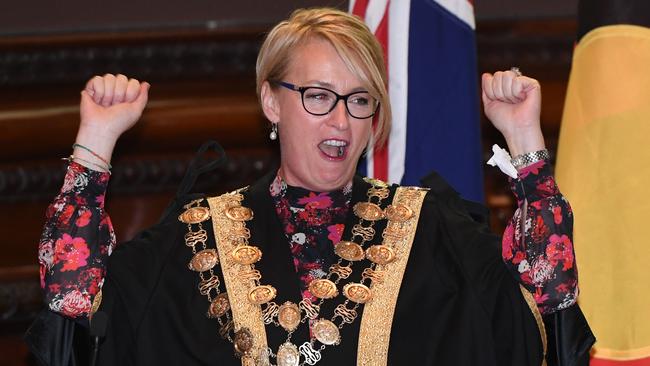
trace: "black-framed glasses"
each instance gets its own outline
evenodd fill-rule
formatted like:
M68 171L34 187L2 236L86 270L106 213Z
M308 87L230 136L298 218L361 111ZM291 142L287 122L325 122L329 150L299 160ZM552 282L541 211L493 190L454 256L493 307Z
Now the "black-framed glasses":
M335 107L339 100L343 100L348 114L354 118L359 119L365 119L373 116L376 112L379 106L379 101L366 91L359 91L351 93L345 95L341 95L329 89L321 87L303 86L297 86L293 84L281 81L274 81L275 84L279 85L291 90L301 93L302 104L305 110L312 115L321 116L330 113Z

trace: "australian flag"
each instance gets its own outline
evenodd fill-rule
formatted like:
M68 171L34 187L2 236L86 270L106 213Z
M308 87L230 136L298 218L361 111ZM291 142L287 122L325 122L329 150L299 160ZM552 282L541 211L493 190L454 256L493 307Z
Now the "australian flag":
M368 176L405 185L420 185L419 180L433 170L440 174L466 199L483 202L483 185L479 111L478 76L477 72L474 13L472 1L466 0L351 0L350 11L364 19L383 45L388 66L390 96L393 109L393 124L391 134L385 148L371 150L359 168Z

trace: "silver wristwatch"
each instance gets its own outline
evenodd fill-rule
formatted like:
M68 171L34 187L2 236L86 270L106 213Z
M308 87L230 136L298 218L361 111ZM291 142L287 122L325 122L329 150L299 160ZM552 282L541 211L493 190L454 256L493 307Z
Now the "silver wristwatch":
M549 160L550 157L547 149L537 150L539 151L530 152L518 155L511 159L511 162L516 169L519 169L541 160Z

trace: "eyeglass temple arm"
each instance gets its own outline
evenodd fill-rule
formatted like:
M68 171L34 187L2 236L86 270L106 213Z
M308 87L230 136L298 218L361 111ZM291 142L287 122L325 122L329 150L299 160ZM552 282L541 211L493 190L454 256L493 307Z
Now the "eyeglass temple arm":
M296 91L300 91L300 88L297 86L293 84L282 81L272 81L275 83L288 89Z

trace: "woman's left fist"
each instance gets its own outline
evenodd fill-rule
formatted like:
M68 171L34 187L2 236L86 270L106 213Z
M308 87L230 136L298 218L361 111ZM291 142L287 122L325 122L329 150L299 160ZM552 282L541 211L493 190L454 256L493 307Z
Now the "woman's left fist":
M513 70L495 72L494 74L484 73L482 77L482 97L485 114L495 127L503 134L507 141L515 139L522 134L527 134L535 130L540 131L541 95L541 89L538 80L519 75Z

